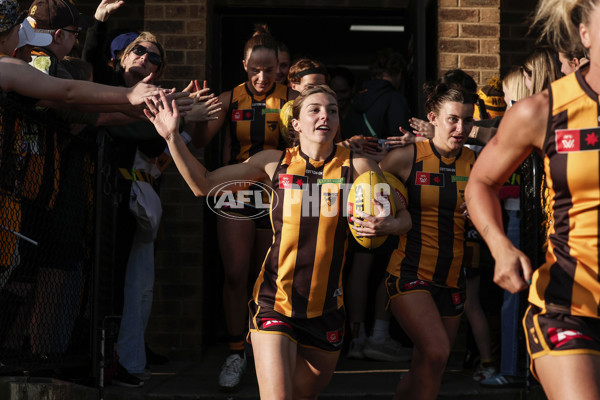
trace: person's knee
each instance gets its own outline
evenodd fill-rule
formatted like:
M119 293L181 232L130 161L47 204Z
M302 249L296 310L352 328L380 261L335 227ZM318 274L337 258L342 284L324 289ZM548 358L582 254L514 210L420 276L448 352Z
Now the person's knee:
M247 286L248 280L248 276L247 272L243 273L237 269L231 269L226 271L224 275L224 284L225 288L228 288L242 294L241 290L245 291Z
M445 343L438 343L437 345L428 347L423 355L423 360L432 371L443 372L450 354L450 348L449 344Z

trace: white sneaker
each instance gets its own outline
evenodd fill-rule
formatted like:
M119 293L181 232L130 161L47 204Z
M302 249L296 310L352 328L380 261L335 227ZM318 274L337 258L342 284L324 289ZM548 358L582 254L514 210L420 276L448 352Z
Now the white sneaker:
M246 368L247 363L245 354L243 358L237 354L232 354L226 358L225 362L222 367L219 377L219 384L222 390L233 390L240 382L242 376Z
M491 366L485 367L481 364L480 363L473 375L473 380L479 382L480 382L487 379L492 377L493 376L497 373L495 366Z
M364 357L381 361L405 362L410 360L412 356L412 348L408 348L404 347L399 343L389 337L380 343L373 341L371 337L369 337L363 350Z
M365 341L356 338L351 341L349 352L348 350L346 357L348 358L355 359L364 359L365 357L363 351L363 350L365 346Z

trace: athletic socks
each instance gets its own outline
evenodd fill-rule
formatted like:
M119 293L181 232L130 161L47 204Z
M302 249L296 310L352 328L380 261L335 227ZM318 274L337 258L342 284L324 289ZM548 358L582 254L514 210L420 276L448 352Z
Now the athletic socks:
M237 354L241 356L242 358L244 357L245 347L244 348L245 343L244 340L243 335L238 335L234 336L230 336L229 338L229 342L230 354Z
M353 339L357 339L362 342L366 341L367 337L366 330L364 322L352 322L351 325L351 334Z
M387 320L380 320L378 319L374 321L373 334L370 339L374 342L379 344L384 342L389 336L389 328L390 322Z

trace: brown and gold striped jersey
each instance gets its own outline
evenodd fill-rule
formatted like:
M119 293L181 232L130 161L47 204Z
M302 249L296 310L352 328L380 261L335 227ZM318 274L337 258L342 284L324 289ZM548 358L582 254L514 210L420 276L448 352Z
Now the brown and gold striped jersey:
M549 94L550 102L550 119L544 145L544 165L549 193L549 212L548 247L545 264L534 272L528 301L543 309L549 309L568 314L599 318L600 296L599 263L600 257L598 243L600 232L600 118L598 96L589 86L581 75L581 70L552 83Z
M249 89L246 82L233 89L228 115L230 124L231 146L231 163L243 162L249 157L265 149L277 149L279 144L279 114L282 107L287 101L288 87L277 82L269 92L261 96L255 96Z
M406 234L401 236L398 247L392 254L387 271L391 274L403 279L418 280L425 280L441 286L458 287L462 284L461 266L464 253L465 221L461 207L464 201L464 192L476 154L468 148L463 148L457 157L449 159L441 156L428 140L415 144L415 161L409 176L405 184L408 191L408 210L412 219L412 229Z
M342 189L342 185L352 183L352 159L350 150L337 146L326 160L317 162L310 159L297 147L286 149L272 180L273 194L271 206L271 220L274 232L274 238L254 288L253 298L256 303L290 317L311 318L339 309L343 305L342 290L342 269L344 264L349 227L343 214L345 197Z

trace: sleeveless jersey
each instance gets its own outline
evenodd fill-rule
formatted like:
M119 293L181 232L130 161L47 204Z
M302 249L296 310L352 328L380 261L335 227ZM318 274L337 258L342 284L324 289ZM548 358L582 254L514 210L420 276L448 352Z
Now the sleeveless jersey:
M464 192L476 154L468 148L463 148L457 157L449 159L441 156L428 140L415 144L415 161L405 185L408 192L408 210L412 219L412 229L400 238L398 247L392 254L387 270L391 274L399 277L403 280L425 280L441 286L452 287L462 286L462 264L464 252L465 232L465 219L462 215L464 210L460 208L464 201Z
M287 101L288 87L277 82L269 92L261 96L255 96L248 88L244 82L233 89L228 115L230 123L231 147L231 154L230 163L239 163L244 161L252 155L266 149L277 149L279 144L279 114L282 107Z
M580 70L552 83L549 91L550 107L550 119L543 148L545 171L549 195L548 207L549 213L548 245L545 264L534 272L528 301L544 310L548 309L568 314L599 318L600 291L599 268L599 255L600 217L599 213L600 185L600 118L598 97L584 80Z
M352 159L350 150L337 146L326 160L317 162L308 158L297 146L286 150L272 180L273 194L271 205L271 220L274 232L273 241L254 287L253 298L258 305L272 309L289 317L314 318L343 307L342 284L342 269L344 264L349 228L343 213L346 199L342 184L352 183Z

